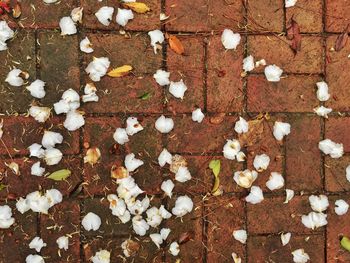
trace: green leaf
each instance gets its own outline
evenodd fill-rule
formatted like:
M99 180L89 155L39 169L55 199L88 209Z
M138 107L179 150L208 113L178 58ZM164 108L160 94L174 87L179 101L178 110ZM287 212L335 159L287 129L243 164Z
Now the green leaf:
M0 191L6 188L7 186L7 185L0 183Z
M219 189L220 184L220 180L219 175L221 167L221 163L220 160L213 160L209 162L209 167L212 171L214 175L215 179L213 187L211 192L212 192L213 195L219 195L221 191Z
M345 249L350 252L350 239L348 237L344 236L343 236L340 243L341 243L341 246Z
M54 172L50 174L47 178L57 181L61 181L66 179L71 175L71 171L66 169L61 169L63 170L59 170Z
M138 98L142 100L147 100L151 98L151 94L152 93L148 92L146 93L145 93Z
M219 177L218 176L220 172L221 167L221 163L220 160L212 160L209 164L209 168L212 169L213 172L215 177Z

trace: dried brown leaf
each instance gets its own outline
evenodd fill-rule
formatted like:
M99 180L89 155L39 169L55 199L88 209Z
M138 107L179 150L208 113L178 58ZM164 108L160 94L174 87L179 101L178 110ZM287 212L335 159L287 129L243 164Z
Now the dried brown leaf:
M262 134L264 130L264 125L263 120L264 122L264 117L259 115L258 118L254 119L255 120L248 121L249 129L247 133L243 133L238 136L238 140L239 140L241 146L250 146L254 144L255 144L261 140Z
M301 50L301 40L302 38L300 34L300 30L299 26L292 16L288 23L287 32L287 39L292 41L291 45L290 46L293 51L295 54L299 51Z
M336 40L335 47L335 51L339 52L341 50L344 48L348 40L349 36L348 37L350 26L350 24L348 24L346 28L342 34L338 36L338 38Z
M181 42L176 36L172 35L168 35L168 39L170 47L175 53L182 55L184 52L184 48Z
M225 113L220 113L218 114L217 114L209 119L209 122L212 124L217 124L215 125L222 123L224 119L225 115Z
M180 235L178 240L178 244L181 244L179 245L187 243L189 241L194 238L194 233L191 231L187 232L185 232Z

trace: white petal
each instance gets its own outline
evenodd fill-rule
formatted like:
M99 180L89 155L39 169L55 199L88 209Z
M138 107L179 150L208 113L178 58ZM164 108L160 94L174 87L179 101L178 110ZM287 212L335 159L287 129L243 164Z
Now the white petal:
M113 7L103 6L105 7L101 7L95 14L99 22L106 26L110 26L109 25L112 20L112 17L114 12L114 8Z
M276 139L280 141L281 139L282 141L283 137L289 134L290 134L291 130L291 125L288 123L287 123L276 121L274 125L274 127L273 134Z
M131 10L127 9L122 9L118 8L117 17L116 15L116 20L117 24L118 24L124 27L128 22L128 21L133 19L134 17L133 12Z
M246 188L250 188L253 183L257 178L258 177L258 173L256 171L252 170L252 171L247 169L243 171L236 171L234 174L233 178L236 183L241 187Z
M26 259L26 263L45 263L45 262L42 256L38 255L35 255L31 254L27 256ZM56 2L56 1L57 0L53 1Z
M93 61L89 63L89 64L85 70L89 75L90 79L96 82L100 81L101 77L105 76L110 65L110 62L108 58L106 57L102 57L98 58L94 57Z
M259 172L266 170L268 168L270 161L270 160L269 156L265 154L260 154L262 155L256 155L254 159L253 164L254 168Z
M138 121L136 117L129 117L126 122L127 124L126 130L127 134L131 136L143 130L143 128L141 124Z
M283 176L279 173L275 172L272 172L269 178L269 179L266 183L266 185L271 191L279 189L283 187L284 185L284 180Z
M61 35L72 35L77 33L77 29L75 24L71 17L64 17L60 20L59 24L61 31Z
M83 8L82 7L78 7L74 8L71 12L71 17L74 22L79 23L77 22L82 23L83 13Z
M190 173L187 167L180 166L176 174L175 175L175 179L176 181L184 183L185 182L191 180L191 178L192 178Z
M233 236L235 239L243 244L245 244L247 240L247 234L246 230L236 230L234 231L233 232Z
M165 164L169 164L169 166L172 162L172 156L170 152L168 152L168 150L164 148L158 157L158 162L161 167L165 166Z
M169 85L170 83L169 76L170 78L170 72L169 72L159 69L153 76L157 83L161 86Z
M284 203L288 203L294 196L294 190L288 189L284 190L286 191L286 198Z
M157 54L157 43L161 44L162 43L164 42L164 35L162 31L158 30L152 30L154 31L149 31L148 34L150 36L151 40L151 45L152 45L154 49L154 53Z
M291 237L291 233L289 232L287 233L282 233L281 236L281 241L283 246L287 245L289 242Z
M83 52L88 53L92 53L94 51L92 47L92 45L89 39L87 38L89 37L85 37L80 43L80 50Z
M23 85L24 83L24 81L22 77L21 76L22 70L14 68L8 74L5 80L5 82L7 82L12 86L18 87Z
M249 56L243 59L243 70L246 72L252 71L255 68L254 59L252 55Z
M234 130L239 134L248 132L248 127L249 125L247 121L241 117L240 117L238 121L235 124Z
M322 213L311 212L307 215L303 215L302 218L302 222L305 227L312 229L316 229L323 226L327 225L327 215Z
M40 161L39 161L35 163L34 163L31 168L31 175L40 176L42 176L44 174L45 170L46 169L40 166Z
M171 118L167 118L163 115L156 120L155 125L156 128L159 132L164 133L168 133L172 130L174 126L174 122Z
M160 248L160 246L163 242L163 240L160 234L156 233L152 234L150 234L150 237L151 239L158 248Z
M329 155L333 158L338 158L342 157L344 152L343 148L343 144L337 143L334 142L329 139L326 139L319 142L319 148L324 154Z
M184 99L184 95L188 88L187 87L183 81L182 78L180 81L176 82L171 81L170 84L169 88L169 92L176 98Z
M0 21L0 51L6 50L7 48L6 41L14 37L14 32L8 25L6 21Z
M294 6L296 4L297 0L285 0L285 7L288 8Z
M117 128L114 134L113 135L114 140L119 144L123 145L128 142L129 142L128 133L127 135L126 129L121 128Z
M192 211L193 207L193 203L191 199L186 195L184 196L179 196L176 201L175 203L175 207L172 210L172 214L177 215L175 216L181 217Z
M137 235L144 236L148 230L149 228L149 226L145 220L139 215L137 215L133 217L132 221L133 229Z
M36 237L29 243L29 247L30 249L34 249L38 252L40 252L42 248L47 246L47 244L43 242L43 241L40 237Z
M69 240L67 236L63 236L59 237L56 241L56 242L60 250L61 249L68 250L69 242Z
M135 154L131 153L127 155L126 155L124 163L126 168L129 172L133 172L134 171L138 168L144 164L144 162L143 161L136 158L135 159Z
M249 194L245 199L248 203L255 204L262 202L264 200L263 193L260 187L256 186L252 186Z
M316 84L318 89L316 94L319 101L326 101L330 98L330 94L328 92L328 86L326 82L322 81L323 82L317 82Z
M202 112L200 108L198 108L192 112L192 120L196 122L201 123L203 120L205 116Z
M20 198L16 203L16 207L18 211L22 214L23 214L29 210L30 208L27 203L25 198L24 200L21 196Z
M12 216L12 212L11 208L7 205L3 205L5 206L0 206L0 229L6 229L10 227L15 221L14 217L13 219Z
M231 140L227 140L227 141L223 148L223 153L225 158L230 160L234 160L239 152L240 152L240 148L241 149L239 141L235 139Z
M177 256L179 254L180 250L179 244L175 241L171 243L169 249L170 254L174 256Z
M51 149L46 149L45 152L44 158L47 165L54 165L58 164L61 160L63 156L62 152L60 150L53 148L49 148Z
M43 158L45 154L45 150L42 147L42 145L35 143L28 147L28 148L30 152L30 157L34 157Z
M346 214L349 208L349 206L347 202L341 199L339 199L335 201L335 213L338 215L342 215Z
M42 143L43 147L47 148L54 148L56 144L61 144L63 141L63 137L60 133L49 131L45 131L42 139Z
M63 198L63 196L61 192L59 190L55 189L48 189L50 190L46 190L45 196L48 200L50 207L51 207L62 202Z
M37 121L41 123L45 122L49 117L50 115L51 109L47 107L31 106L29 110L29 114Z
M41 99L41 98L45 97L46 93L44 89L45 84L46 83L41 80L35 80L35 81L31 83L32 84L26 87L26 89L31 92L30 93L33 97Z
M310 259L309 255L303 250L305 249L297 249L292 252L293 257L293 261L296 263L305 263L309 261Z
M91 230L95 231L99 229L101 225L101 220L99 216L94 213L90 212L83 218L82 223L83 226L86 231L91 231Z
M322 212L326 210L328 208L329 204L327 196L323 195L315 196L316 195L312 195L310 196L309 197L309 201L312 209L317 212Z
M96 253L91 259L92 263L110 263L110 252L106 250L101 250L97 252Z
M266 67L264 71L266 79L271 82L276 82L280 81L280 78L283 72L283 70L277 66L275 65L270 65Z
M85 121L83 115L77 111L69 111L66 116L66 118L63 124L66 129L70 131L74 131L78 129L84 125L85 123Z
M170 179L167 180L162 182L161 189L162 190L166 193L165 194L171 198L172 196L172 190L173 190L175 185L174 184Z
M233 31L229 29L225 29L222 34L221 39L222 43L226 50L227 49L236 49L239 43L240 43L241 37L239 33L233 33Z
M328 118L328 114L332 112L332 109L331 108L327 108L323 106L319 106L321 107L314 108L314 112L319 116L326 118Z

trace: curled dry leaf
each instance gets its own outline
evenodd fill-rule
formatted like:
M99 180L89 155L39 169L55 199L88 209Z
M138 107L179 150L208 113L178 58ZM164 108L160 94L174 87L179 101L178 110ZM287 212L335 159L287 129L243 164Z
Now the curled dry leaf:
M136 255L140 248L140 244L137 242L130 239L129 238L126 242L125 248L128 252L128 254L132 257Z
M177 154L172 157L172 162L170 166L170 171L174 173L178 173L177 172L180 167L185 167L187 166L187 162L185 158Z
M184 52L184 48L180 40L174 35L170 35L168 34L167 36L170 48L176 53L182 55Z
M348 40L349 36L348 36L350 28L350 24L348 24L346 28L342 34L337 37L335 45L335 51L337 51L337 52L343 49L345 46Z
M142 14L150 11L151 10L145 3L135 2L130 2L128 3L122 3L123 7L128 8L134 11L134 12Z
M14 1L11 2L13 3L12 10L12 15L14 18L18 18L20 17L22 13L21 11L21 7L19 3L20 2Z
M3 119L1 119L0 124L0 140L2 138L3 134Z
M238 139L239 141L241 146L250 146L255 144L260 141L264 130L264 123L263 123L265 116L260 114L256 119L248 121L248 125L249 129L248 132L240 134Z
M133 69L132 66L128 65L123 65L123 66L116 68L107 73L108 76L116 78L117 77L121 77L126 75L129 74L132 69Z
M100 158L101 157L101 153L99 149L100 148L94 147L87 150L86 155L84 158L84 163L88 163L92 165L96 164Z
M295 54L299 51L301 50L301 38L299 25L297 23L292 17L289 21L288 23L287 30L287 39L292 41L292 42L290 46L293 51Z
M217 114L209 119L209 121L212 125L213 124L217 125L223 122L225 115L225 113L221 113Z
M178 244L181 244L179 245L187 243L189 241L194 238L194 233L191 231L187 232L185 232L180 235L178 240Z
M17 163L13 162L12 162L9 164L5 163L6 166L11 169L11 170L15 175L19 175L20 173L19 169L19 165Z
M118 165L113 165L111 169L111 177L114 179L122 179L128 177L129 174L126 168L122 166Z

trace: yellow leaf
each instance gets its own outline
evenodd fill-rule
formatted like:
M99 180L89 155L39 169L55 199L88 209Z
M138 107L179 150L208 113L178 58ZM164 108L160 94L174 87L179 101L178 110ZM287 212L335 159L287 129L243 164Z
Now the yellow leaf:
M108 76L113 77L121 77L126 75L133 69L132 66L128 65L124 65L120 67L114 69L109 72L108 71Z
M138 2L131 2L129 3L123 3L123 6L129 8L137 13L141 13L139 14L145 13L151 10L146 4Z

